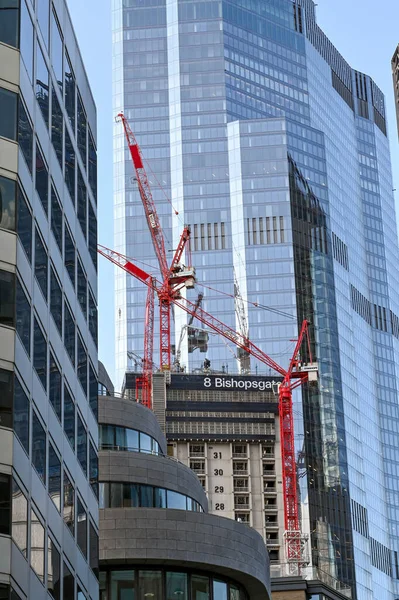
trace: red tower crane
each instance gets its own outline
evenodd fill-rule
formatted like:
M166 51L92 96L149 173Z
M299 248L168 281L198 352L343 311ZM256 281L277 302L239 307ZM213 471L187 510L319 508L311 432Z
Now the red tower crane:
M170 267L167 262L163 233L152 195L147 175L145 170L140 148L134 135L124 115L120 113L118 117L122 122L134 169L140 195L162 278L162 285L157 291L160 309L160 362L161 370L168 371L171 367L171 338L170 323L171 303L174 298L179 298L183 287L190 288L194 287L195 279L195 269L191 266L184 267L181 262L184 250L189 239L190 233L189 227L185 226L182 233ZM144 350L143 373L138 384L143 388L142 400L145 405L151 408L151 395L153 351L154 317L154 285L146 281L149 286L147 297L144 336Z
M174 294L170 297L170 302L177 306L232 343L281 375L283 380L279 388L279 403L280 437L282 464L286 546L287 561L300 569L300 565L304 562L303 551L303 537L300 530L298 503L293 420L292 391L306 382L315 380L317 376L317 365L312 360L308 327L308 322L304 319L288 369L283 368L244 335L236 331L208 313L197 303L192 302L178 294ZM99 253L146 285L157 294L161 301L164 294L164 286L131 262L129 258L103 246L99 246ZM309 363L303 364L300 358L300 349L306 340Z

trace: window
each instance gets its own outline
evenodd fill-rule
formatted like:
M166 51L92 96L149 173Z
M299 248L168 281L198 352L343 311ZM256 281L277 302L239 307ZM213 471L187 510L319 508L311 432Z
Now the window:
M162 571L146 571L139 571L139 600L148 600L148 598L152 598L154 600L161 600L162 596Z
M89 364L89 404L94 415L97 421L98 415L98 381L94 370L91 364Z
M60 581L60 554L53 541L48 536L48 557L47 561L48 565L47 586L47 589L51 596L56 600L60 600L61 596ZM65 598L69 597L64 595L64 599Z
M0 473L0 534L10 535L11 531L11 480L10 476Z
M96 497L98 498L98 458L97 453L91 441L89 443L89 475L90 485Z
M62 94L63 86L63 42L57 17L54 8L51 15L51 63L60 89Z
M2 176L0 176L0 227L8 230L15 231L16 225L16 200L17 186L16 181L10 179ZM0 108L0 120L1 118L1 106Z
M89 203L89 241L88 243L90 256L96 269L97 269L97 220L93 209L90 200Z
M73 600L75 592L74 590L75 584L75 580L70 570L64 561L63 572L63 595L64 599L72 598Z
M51 131L51 139L58 161L62 170L63 158L63 116L58 99L57 94L53 86L52 87L52 108Z
M89 530L89 562L90 566L94 573L97 578L99 577L99 540L98 535L94 527L90 521Z
M87 156L86 158L87 150L87 123L82 101L79 92L77 95L77 141L79 150L83 163L86 169L87 163Z
M62 256L62 235L63 215L61 207L55 191L53 186L51 186L51 229L61 254Z
M34 510L31 508L31 537L30 541L31 549L30 554L31 566L41 581L44 582L44 528Z
M4 88L0 87L0 136L16 141L17 133L17 94ZM0 15L2 15L1 11Z
M35 228L35 276L46 301L47 303L48 276L48 258L46 250L39 233L37 228Z
M33 163L33 130L28 117L27 112L21 99L21 96L19 96L19 102L18 113L19 117L18 122L18 138L19 146L27 164L30 173L32 173Z
M56 507L60 513L61 507L61 463L59 458L52 444L49 442L49 476L48 489L49 495Z
M177 492L169 490L167 490L167 504L168 508L178 509L182 510L186 510L187 509L186 502L186 496Z
M36 45L37 50L36 57L37 61L36 66L36 97L43 117L47 127L49 124L49 75L42 51L39 44Z
M87 514L84 506L78 495L77 500L77 543L83 554L87 559Z
M73 131L75 131L75 116L76 110L75 87L75 80L73 72L71 67L69 58L68 53L66 53L65 68L65 105L72 128Z
M84 236L87 240L87 195L86 186L81 172L79 167L78 172L78 180L77 201L78 199L77 207L77 211L78 219Z
M36 143L36 190L39 196L41 203L46 214L48 217L48 191L49 179L48 170L44 160L40 149L38 143Z
M13 424L12 419L13 395L13 372L2 369L0 369L0 426L12 428Z
M126 599L126 600L135 598L135 571L131 570L126 570L120 571L112 570L110 574L110 581L111 599L114 600L114 598ZM150 600L150 595L145 600Z
M166 572L166 600L175 600L177 597L180 600L188 600L187 573L170 572Z
M78 334L77 353L77 374L83 390L86 397L87 395L87 369L88 365L87 360L87 353L79 335Z
M88 172L89 178L89 182L94 198L97 203L97 154L92 135L89 129L89 168Z
M37 16L40 27L47 49L49 44L49 0L37 0Z
M65 128L65 153L64 157L65 163L65 180L72 202L73 206L75 206L75 154L74 149L68 132Z
M61 374L53 355L50 350L50 361L49 376L50 382L49 399L52 406L59 420L61 421L61 409L62 379Z
M33 410L32 417L32 463L44 484L46 483L46 433L39 419Z
M0 41L13 47L18 48L19 44L19 0L0 0Z
M74 243L68 228L65 223L64 230L64 249L65 265L69 276L74 288L75 286L75 248Z
M26 4L25 0L21 0L21 22L20 29L23 33L20 40L20 51L31 83L33 79L33 25Z
M0 325L6 325L14 328L15 320L15 274L7 271L0 270Z
M209 600L209 580L207 577L192 575L191 580L191 596L192 600Z
M225 582L214 580L213 583L213 600L227 600L227 586Z
M95 301L93 295L89 289L89 330L96 347L98 343L98 334L97 309Z
M74 451L75 451L75 405L71 395L67 387L64 384L64 431Z
M66 302L64 300L64 343L65 347L73 365L75 367L75 324L70 310Z
M31 353L31 307L29 302L18 279L17 278L16 289L16 329L19 337L29 357Z
M29 416L30 410L30 402L21 385L18 379L14 378L14 413L13 417L14 425L13 423L15 433L18 437L27 454L29 455L29 426L30 420Z
M47 345L45 337L42 332L40 325L36 318L34 318L34 337L33 341L34 345L33 360L33 365L36 372L45 390L47 391Z
M159 488L155 488L154 491L154 506L157 508L165 508L167 507L166 494L166 489Z
M25 557L27 557L27 546L28 524L28 502L25 496L16 481L13 478L12 491L12 538Z
M85 475L87 475L87 433L83 421L78 413L77 424L77 456L80 464Z
M140 506L143 507L153 507L154 505L154 499L153 492L154 494L154 489L152 486L142 485L140 487Z
M17 231L20 241L30 263L32 259L32 216L20 187L18 185L18 194L17 209L18 213L17 220Z
M51 267L50 290L50 310L56 326L59 332L62 338L62 301L63 297L61 288L58 281L54 271L53 267Z
M75 493L74 488L67 474L64 469L64 482L63 486L64 494L64 503L63 516L64 522L71 533L74 537L75 527L74 519L75 509ZM64 597L73 598L73 596L65 596L65 587L64 589Z
M78 257L77 264L77 294L80 305L85 319L87 319L87 282L85 274L82 267L81 262Z

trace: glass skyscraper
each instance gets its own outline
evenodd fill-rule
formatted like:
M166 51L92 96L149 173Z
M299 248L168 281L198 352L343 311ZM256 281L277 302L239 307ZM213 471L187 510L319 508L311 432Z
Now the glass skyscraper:
M114 69L114 110L124 110L141 146L169 250L175 249L184 223L191 224L192 252L204 309L231 326L237 327L234 294L234 277L244 300L250 339L283 366L287 366L301 319L310 320L313 352L319 363L319 389L301 390L295 399L295 419L299 464L302 529L308 534L311 562L326 573L352 587L352 597L361 600L392 600L399 595L399 437L398 379L399 349L399 258L384 96L370 77L352 69L317 25L313 0L147 0L113 0ZM156 273L155 257L120 123L114 134L115 248ZM117 389L121 384L129 362L127 351L142 355L146 289L122 271L116 274L116 337ZM236 372L237 362L221 339L211 336L207 355L214 370ZM183 345L181 362L190 370L201 367L204 355ZM176 343L187 317L175 310L174 319ZM253 373L269 374L262 364L251 361Z
M6 599L96 600L98 596L97 382L96 145L96 110L65 1L61 0L0 0L0 597Z

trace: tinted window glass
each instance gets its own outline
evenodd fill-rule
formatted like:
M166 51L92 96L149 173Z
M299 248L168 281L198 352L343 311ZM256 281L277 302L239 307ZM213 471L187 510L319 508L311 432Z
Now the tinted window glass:
M48 557L47 561L48 565L47 588L52 597L56 600L60 600L61 596L60 581L60 554L52 540L48 537Z
M49 38L49 0L37 0L37 16L40 28L47 48L48 48Z
M22 245L30 263L32 259L32 216L20 187L18 185L18 200L17 205L18 209L17 226L17 232Z
M54 271L51 266L50 295L50 310L56 326L59 332L62 338L62 297L63 299L62 291Z
M75 131L75 115L76 111L75 88L75 80L73 72L71 67L69 58L66 52L65 63L65 104L71 125L72 125L72 130Z
M47 390L47 345L45 337L43 334L38 322L36 318L34 320L34 348L33 365L36 372L45 390Z
M0 42L4 43L17 48L19 44L19 0L0 0Z
M90 440L89 447L89 478L91 487L93 491L98 499L98 458L97 453L91 441Z
M187 582L188 576L186 573L170 572L166 572L166 600L174 600L177 596L181 600L188 600L188 587Z
M26 498L16 481L13 479L12 500L12 538L26 558L27 555L27 539L28 503Z
M26 452L29 456L29 411L30 405L29 400L17 378L15 378L14 383L14 430Z
M57 18L53 9L51 16L51 61L54 72L56 76L57 81L62 93L63 83L63 43Z
M74 149L68 132L65 128L65 181L72 200L73 205L75 206L75 154Z
M139 571L139 600L146 600L149 598L153 598L153 600L159 600L163 597L162 594L162 575L161 571Z
M89 203L89 241L88 245L91 258L96 269L97 269L97 219L95 215L90 200Z
M227 600L227 584L221 581L214 580L213 583L213 596L214 600Z
M64 482L63 486L64 494L64 504L63 515L64 521L67 527L73 535L75 530L74 521L75 508L74 493L74 488L67 474L64 469ZM69 596L70 595L65 596L65 578L64 580L64 598L73 598L73 595Z
M98 381L94 370L90 363L89 368L89 403L94 416L97 421L98 415Z
M87 476L87 433L82 420L78 413L77 426L77 453L78 459L81 465L83 471Z
M29 357L31 352L31 307L27 297L19 281L17 279L16 292L16 321L17 319L16 327L19 337Z
M51 187L51 228L55 239L60 251L62 256L62 231L63 219L62 210L55 191L52 185Z
M152 449L152 438L148 435L144 433L140 433L140 451L143 452L151 453Z
M67 437L74 451L75 451L75 405L73 401L72 397L67 387L64 385L64 430Z
M78 357L77 371L78 377L85 395L87 397L87 369L88 365L87 360L87 353L79 335L78 336L78 340L77 353Z
M0 425L4 427L9 427L10 429L13 425L12 418L13 396L13 372L2 369L0 369Z
M97 314L97 308L93 297L90 290L89 292L89 329L94 342L97 347L98 339L98 335Z
M0 474L0 534L11 535L11 479L8 475Z
M86 157L87 147L87 123L82 101L79 92L77 95L77 141L79 150L83 163L86 169L87 161Z
M17 130L17 94L13 92L0 87L0 136L13 140L16 140ZM0 16L1 18L1 11Z
M69 231L65 224L64 231L64 245L65 265L70 278L73 285L75 288L75 248L73 240Z
M74 586L75 580L71 572L64 562L63 577L63 597L65 598L69 598L73 599L74 597Z
M20 148L25 159L30 172L32 173L33 153L33 132L32 127L28 118L26 109L25 109L20 96L19 101L19 108L18 115L19 113L18 128L18 140Z
M36 97L46 124L48 127L49 121L49 73L39 44L37 44L37 51L36 58L37 56L36 73Z
M92 136L89 129L89 183L94 196L95 201L97 202L97 155L96 150Z
M177 492L171 491L172 490L167 490L167 507L177 509L186 510L186 496Z
M46 165L41 151L39 147L38 143L36 143L36 190L38 194L45 212L48 216L48 191L49 181L48 170Z
M34 511L31 509L31 547L30 558L31 566L34 570L41 581L44 582L44 528Z
M151 486L141 485L140 488L140 506L143 507L154 507L153 489L155 489Z
M48 274L48 259L46 250L38 232L37 228L35 228L35 276L45 298L47 303Z
M0 176L0 227L10 230L15 231L16 223L16 201L17 185L15 181L2 176Z
M77 543L83 554L87 559L87 514L84 506L79 497L77 499Z
M15 323L15 274L6 271L0 270L0 324L13 327Z
M89 536L89 548L90 552L89 556L90 566L94 573L98 579L99 573L98 563L99 557L99 550L98 535L96 531L91 522L90 521Z
M61 503L61 463L51 443L49 445L49 489L48 489L50 497L54 503L58 511L60 511Z
M192 575L191 580L191 596L192 600L209 600L209 580L207 577Z
M77 212L80 225L85 238L87 238L87 199L86 186L83 179L80 169L78 171L78 199Z
M33 27L32 23L26 4L25 0L21 0L21 30L23 34L20 41L20 51L31 82L32 82L33 78Z
M59 420L61 421L61 409L62 379L61 374L56 362L51 352L50 353L50 372L49 374L50 382L49 399Z
M63 117L62 112L55 89L52 86L52 109L51 132L51 139L58 161L62 170L63 158Z
M87 318L87 281L80 261L78 258L77 265L77 292L79 303L81 307L84 316Z
M71 312L68 307L66 303L64 303L64 343L65 347L73 365L75 366L75 324Z
M32 416L32 463L44 483L46 482L46 433L34 410Z
M166 508L167 505L166 500L166 490L161 488L156 488L154 489L155 501L154 506L157 508Z

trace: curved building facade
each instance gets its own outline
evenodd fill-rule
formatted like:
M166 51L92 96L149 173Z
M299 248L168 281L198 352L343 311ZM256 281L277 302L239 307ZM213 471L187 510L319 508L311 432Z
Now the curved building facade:
M191 469L166 454L166 442L154 414L143 406L123 399L108 396L99 398L100 444L99 449L100 529L100 600L129 600L134 598L160 600L265 600L271 598L268 554L261 536L243 524L208 513L208 502L200 481Z

